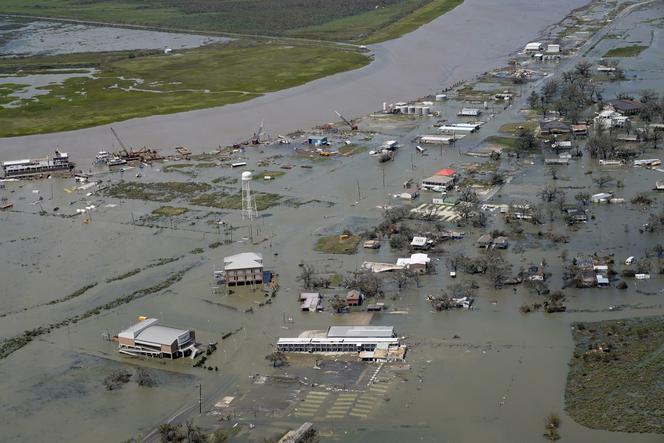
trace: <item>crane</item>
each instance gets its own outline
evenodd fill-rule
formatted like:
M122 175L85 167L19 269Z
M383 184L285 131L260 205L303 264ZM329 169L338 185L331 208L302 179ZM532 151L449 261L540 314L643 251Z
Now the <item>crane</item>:
M129 153L127 151L127 149L123 142L115 130L111 127L110 129L112 133L119 143L122 149L125 153Z
M263 132L263 122L262 119L258 130L254 135L251 141L252 144L260 144L261 137Z
M350 127L352 131L358 130L358 126L345 118L344 116L337 111L335 111L336 115L346 124Z

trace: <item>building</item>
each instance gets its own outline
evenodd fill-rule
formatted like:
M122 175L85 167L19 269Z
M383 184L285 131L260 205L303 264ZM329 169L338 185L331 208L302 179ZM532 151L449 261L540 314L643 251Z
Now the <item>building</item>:
M493 244L494 248L499 249L507 249L509 245L509 241L507 237L503 236L498 236L493 240Z
M558 44L548 44L546 49L546 53L551 54L556 54L560 53L560 45Z
M456 177L456 170L449 168L443 168L434 173L434 175L438 176L449 177Z
M575 124L570 126L574 135L579 136L587 136L588 134L588 125L586 124Z
M278 443L302 443L310 440L310 435L314 429L313 424L309 422L304 422L298 429L289 431L283 436L278 440Z
M544 45L540 42L528 42L524 49L524 52L529 53L533 53L542 51Z
M481 248L486 248L488 249L492 244L492 238L491 234L485 234L481 236L480 236L478 240L477 241L477 246Z
M422 189L432 190L437 191L441 191L448 190L452 188L455 182L455 176L450 176L434 175L429 177L422 180L421 185Z
M431 240L427 239L427 237L418 236L414 236L410 244L410 246L414 249L426 250L433 246L434 242Z
M476 117L480 116L482 112L480 109L476 108L466 108L464 107L459 111L457 115L459 116L468 117Z
M304 312L311 312L322 311L321 297L319 293L301 293L299 299L301 303L300 309Z
M325 136L317 136L311 135L313 136L309 136L307 140L310 145L318 146L322 146L329 145L328 138Z
M419 190L416 188L410 188L399 194L399 198L407 200L411 200L416 199L419 195Z
M373 351L379 347L400 347L400 341L396 336L393 326L330 326L327 331L306 331L294 338L280 338L277 343L277 349L282 352L327 353L359 353L365 351Z
M348 306L360 306L364 300L364 296L360 291L356 290L349 290L345 298L346 304Z
M622 99L614 99L606 102L606 104L612 107L616 111L623 115L634 115L639 113L643 105L642 103L636 100Z
M363 243L363 248L368 249L379 249L381 246L381 242L378 240L374 240L368 240Z
M186 330L160 325L157 318L141 318L141 321L118 334L119 352L125 354L135 356L139 355L162 358L163 357L174 359L175 358L190 355L192 359L200 351L196 348L195 333L193 330Z
M414 272L424 273L430 261L430 259L427 254L421 253L411 254L411 258L398 258L396 263L397 269L407 269Z
M604 129L619 128L624 128L629 121L629 117L625 116L620 113L615 111L612 107L607 107L597 115L593 120L594 126L596 127L600 127Z
M571 132L571 128L569 124L556 120L546 120L544 121L540 121L539 125L540 133L544 135L563 134L567 134Z
M435 144L448 144L453 143L457 139L461 138L461 136L439 135L424 135L419 137L420 143Z
M224 262L223 279L227 286L241 286L263 284L263 257L261 253L246 252L223 258ZM215 270L215 275L218 277L221 272Z
M46 157L41 159L27 159L2 162L2 167L4 172L4 176L8 178L11 177L15 178L60 171L69 171L73 169L75 165L70 161L67 153L56 150L53 158Z

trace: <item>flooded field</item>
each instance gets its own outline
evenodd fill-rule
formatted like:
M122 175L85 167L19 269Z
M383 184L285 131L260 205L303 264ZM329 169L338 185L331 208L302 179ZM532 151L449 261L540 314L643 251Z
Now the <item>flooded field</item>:
M0 56L26 56L67 54L81 52L96 52L130 50L147 49L184 49L191 48L228 41L228 38L120 28L95 26L47 21L32 21L0 16Z
M510 233L510 247L501 254L511 266L510 274L545 262L551 290L564 287L563 268L572 257L594 254L613 257L617 273L628 256L639 256L660 241L661 233L643 231L649 214L663 210L661 198L653 189L663 171L626 164L607 169L586 153L563 166L547 166L539 152L518 157L507 148L485 141L507 125L526 124L527 97L548 79L574 67L581 58L597 64L619 36L620 45L648 45L637 58L620 60L627 78L602 84L605 98L664 85L661 23L664 7L659 3L626 11L561 63L522 62L541 79L518 85L485 78L474 91L510 90L513 102L462 101L455 95L477 94L464 87L429 105L436 116L386 115L358 119L359 131L314 130L329 137L328 157L305 143L308 132L290 135L289 144L272 143L111 170L90 163L99 149L114 149L108 128L0 141L1 156L50 152L53 144L70 147L78 168L90 173L91 187L63 178L1 182L0 196L14 205L0 214L0 278L4 288L0 302L0 337L9 338L40 328L50 329L0 361L1 418L12 425L5 436L12 441L40 441L47 434L57 441L87 441L101 434L110 442L134 438L157 441L156 426L193 417L205 430L236 427L236 441L262 441L312 420L325 440L360 442L405 441L540 441L545 417L553 411L562 417L561 436L568 442L659 442L662 435L610 432L583 427L565 414L564 395L568 365L574 349L571 324L664 313L660 274L644 281L625 277L628 286L585 289L565 287L566 313L520 312L523 306L544 301L528 284L493 286L483 274L449 277L449 258L459 254L479 257L478 238L490 230ZM299 311L301 264L309 264L332 281L323 296L345 295L338 278L359 270L365 262L393 262L411 253L383 240L379 250L359 248L355 254L325 254L313 250L320 236L363 233L382 222L386 206L419 207L441 197L440 192L423 191L413 202L396 198L409 180L418 183L440 168L457 169L469 186L496 171L505 175L504 183L481 191L487 222L484 228L462 223L455 209L436 222L446 228L464 231L463 239L445 241L429 252L436 270L399 289L394 279L385 277L384 312L335 314L328 308L317 314ZM432 60L441 83L430 82L433 73L411 77L388 64L415 71L405 54L416 37L431 43L421 51L439 50L451 18L466 17L468 27L503 29L520 2L494 7L469 0L451 14L398 41L376 47L377 55L375 88L368 88L364 71L315 82L332 95L333 84L354 113L364 112L385 98L433 92L459 76L499 67L507 55L552 20L552 11L578 6L528 2L526 29L505 29L506 41L467 42L477 53L448 55L459 67ZM335 101L313 106L310 86L274 94L242 106L123 123L117 127L133 142L162 147L165 154L182 140L196 152L210 151L252 128L259 108L286 128L319 120ZM288 367L274 368L266 359L278 338L334 324L392 325L410 346L405 364L367 364L333 357L320 362L308 355L292 358ZM195 330L199 344L218 343L201 368L185 357L176 361L122 357L108 337L133 324L141 315L157 317L166 324ZM217 286L212 275L228 255L248 251L262 252L266 268L278 274L277 295L247 290L228 293ZM600 192L597 177L611 176L611 191L624 202L615 204L587 203L588 222L568 228L554 205L541 202L539 191L554 182L570 202L579 191ZM433 125L472 120L456 115L465 105L483 108L481 129L449 145L426 145L418 140L421 135L438 133ZM252 223L242 218L235 202L214 197L237 195L242 170L254 170L253 191L275 196ZM473 279L479 285L473 309L436 312L426 298ZM149 369L157 386L139 386L133 379L116 390L106 390L103 379L118 367ZM542 225L510 221L495 208L527 200L542 205ZM400 145L392 161L381 162L369 153L392 139ZM605 20L611 8L601 2L583 13L596 20ZM655 200L647 207L629 202L643 192ZM421 231L432 230L433 222L416 218L411 224ZM462 16L481 6L493 19ZM660 157L657 149L644 148L643 158ZM358 92L356 105L345 100L354 87ZM486 154L488 148L504 151L498 160ZM252 119L225 133L243 115ZM296 101L307 109L287 112ZM347 76L357 76L355 84L343 84ZM198 414L199 385L203 414ZM396 80L405 83L388 93ZM396 78L382 81L381 72ZM282 105L280 113L266 113ZM568 235L568 243L554 240Z

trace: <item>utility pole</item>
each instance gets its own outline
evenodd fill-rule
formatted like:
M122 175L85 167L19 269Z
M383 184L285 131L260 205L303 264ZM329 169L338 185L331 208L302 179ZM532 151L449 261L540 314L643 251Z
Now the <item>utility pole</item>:
M359 178L356 182L357 183L358 199L358 203L361 199L361 195L360 190Z
M199 383L198 388L199 386L199 415L202 414L202 383Z

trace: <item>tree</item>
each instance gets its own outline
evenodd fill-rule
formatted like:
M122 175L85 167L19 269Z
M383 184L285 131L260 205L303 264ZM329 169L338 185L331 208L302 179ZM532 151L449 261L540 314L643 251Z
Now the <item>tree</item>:
M128 383L131 377L131 373L124 369L115 370L104 379L103 383L107 390L114 390L120 388L124 384Z
M640 92L640 102L644 104L650 103L657 102L657 101L659 97L657 92L651 89L645 89Z
M182 431L182 425L180 424L175 425L168 423L164 423L159 426L159 430L160 440L163 443L175 443L184 442L186 438Z
M287 359L286 355L282 352L278 350L275 349L272 353L267 355L265 359L271 362L274 368L280 367L285 365L286 363L287 365Z
M561 438L560 437L558 430L560 426L561 421L558 415L553 412L546 417L545 422L545 432L544 437L551 441L555 441Z
M555 186L550 185L546 185L536 194L541 198L543 202L549 203L555 201L558 197L562 191Z
M207 443L207 437L198 426L194 425L193 420L191 419L185 423L185 430L187 441L189 443Z
M304 289L309 289L313 288L313 284L314 278L316 272L314 267L312 265L302 264L300 274L297 279L302 281Z
M535 148L537 144L537 141L533 130L525 127L519 127L515 133L517 140L516 144L517 152L517 156L522 152L526 152L531 150Z
M488 250L485 255L486 265L486 274L494 286L494 288L498 288L502 287L510 272L512 267L512 265L504 259L504 257L494 250Z
M135 371L136 378L135 379L139 386L152 387L156 386L157 383L152 374L149 370L142 368L136 368Z
M590 78L592 71L592 64L586 61L581 61L575 65L574 71L577 75L583 78Z
M541 98L539 94L535 91L533 90L529 96L528 99L528 104L530 109L537 110L540 108L541 104Z
M593 182L597 184L599 188L603 188L610 183L614 181L614 178L610 176L606 175L601 175L601 176L594 178L593 177Z
M405 269L401 270L397 270L390 273L390 277L395 283L399 291L406 287L414 277L412 273Z
M344 310L345 310L347 306L346 301L337 295L335 295L330 301L330 305L332 309L333 309L335 313L340 313Z
M459 192L458 200L462 202L475 203L479 202L479 198L477 194L471 187L465 186L460 189L460 194Z
M585 206L586 205L590 202L590 198L591 198L590 194L587 192L578 192L574 197L579 203Z

